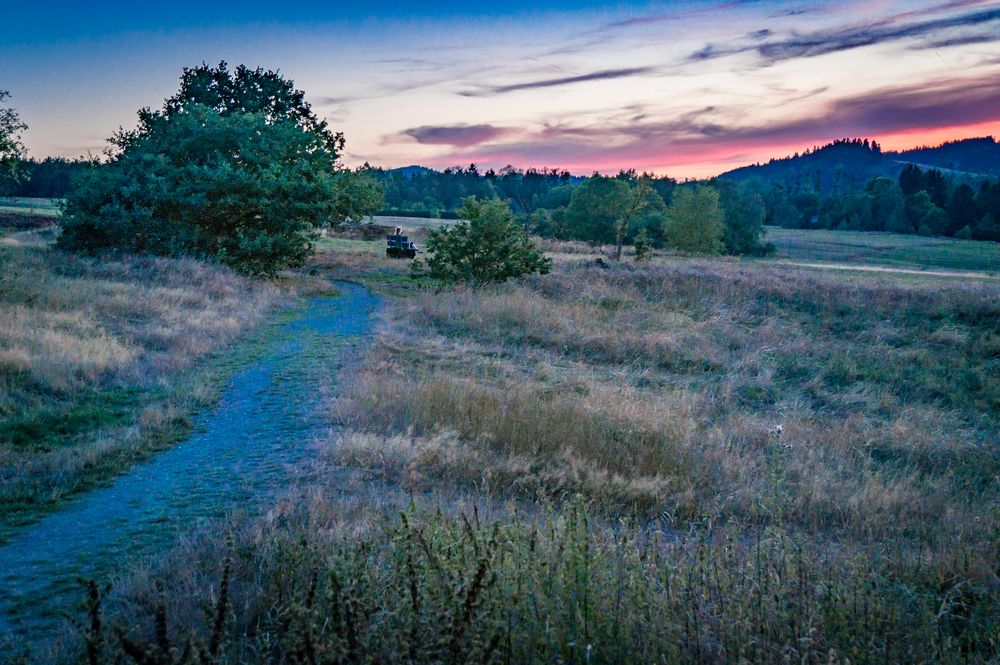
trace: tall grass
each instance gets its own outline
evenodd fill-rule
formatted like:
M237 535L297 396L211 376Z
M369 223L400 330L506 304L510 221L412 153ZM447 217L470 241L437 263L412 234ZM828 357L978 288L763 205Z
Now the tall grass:
M580 491L620 508L690 517L738 516L759 522L792 521L811 530L926 531L973 537L996 527L1000 454L995 444L1000 403L1000 382L990 378L997 369L999 311L996 287L917 288L880 281L851 282L787 271L709 264L617 273L579 267L496 291L460 291L419 299L394 309L393 321L352 390L338 405L338 414L351 428L387 434L412 431L412 452L383 456L383 466L411 457L407 478L422 486L455 479L553 495ZM419 472L421 465L442 459L442 440L454 469ZM354 455L350 437L341 452L346 461ZM435 439L436 432L454 432L456 436Z
M791 662L811 663L980 662L997 652L997 609L973 564L956 555L932 576L920 560L891 549L841 557L779 530L742 531L701 523L676 533L657 524L604 526L577 500L559 510L496 521L481 518L475 508L455 514L412 507L354 534L344 529L330 498L316 495L290 512L281 510L230 535L229 545L202 541L179 556L168 581L148 584L112 614L111 629L90 630L88 644L100 646L99 656L113 662L181 662L185 651L193 662L386 663L480 663Z
M279 298L277 288L254 284L227 271L191 260L128 258L100 260L73 257L51 250L42 242L8 242L3 252L3 272L0 276L0 483L0 519L17 520L123 468L164 442L170 431L183 426L192 405L210 398L209 386L195 385L168 399L188 368L208 353L224 347L273 308Z
M316 469L264 516L233 521L182 544L175 553L122 583L107 601L109 623L122 627L100 641L108 659L129 662L123 635L153 655L211 643L225 569L229 608L219 662L871 662L994 662L1000 655L1000 381L1000 287L988 283L911 285L884 278L850 279L771 266L687 260L668 265L604 270L565 260L553 274L487 290L428 291L391 303L378 341L330 409L341 430L320 445ZM161 594L153 580L168 579Z

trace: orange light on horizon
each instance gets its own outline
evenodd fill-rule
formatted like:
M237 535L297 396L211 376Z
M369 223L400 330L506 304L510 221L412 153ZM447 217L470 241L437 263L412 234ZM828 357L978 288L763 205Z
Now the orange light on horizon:
M932 128L914 128L893 133L876 139L884 151L900 151L927 146L936 146L946 142L987 136L1000 137L1000 119L977 124Z
M1000 119L981 123L933 128L913 128L877 136L865 135L837 137L814 141L775 144L767 146L714 146L702 153L690 153L688 157L675 155L648 169L654 173L699 179L710 178L733 169L758 163L765 163L771 159L781 159L827 144L839 138L868 138L876 141L884 151L899 152L924 147L935 147L948 142L991 136L1000 141Z
M662 155L651 154L640 146L636 147L636 154L630 156L631 148L624 148L616 154L545 161L549 166L567 170L577 175L589 175L595 171L607 175L630 169L683 179L708 179L734 169L793 156L843 138L866 138L878 142L884 151L901 151L928 146L933 147L951 141L988 136L1000 137L1000 119L981 123L932 128L916 127L885 134L834 135L769 142L764 140L726 141L711 144L668 147ZM444 162L426 160L432 168L444 168L450 164L475 163L484 168L501 168L508 163L518 168L541 168L523 154L500 146L499 149L488 149L479 155L474 148L458 157L452 155Z

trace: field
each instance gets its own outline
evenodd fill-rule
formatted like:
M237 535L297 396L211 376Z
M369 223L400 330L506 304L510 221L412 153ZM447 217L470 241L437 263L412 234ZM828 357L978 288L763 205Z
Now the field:
M58 217L61 213L61 200L55 199L11 197L0 197L0 214L19 215L53 218Z
M825 264L831 266L866 266L915 270L952 271L963 273L989 273L995 277L1000 271L1000 244L889 233L787 229L768 226L766 240L777 246L774 258L791 262L804 262Z
M13 232L0 239L3 291L0 307L0 400L4 535L125 470L189 433L193 414L213 403L225 378L254 352L247 335L298 293L347 277L388 297L377 336L348 380L330 375L340 385L321 409L330 434L310 443L314 459L262 514L242 510L223 523L202 526L162 555L135 563L106 594L95 588L88 607L103 620L49 644L41 660L75 661L89 642L114 659L138 653L166 654L189 643L234 660L352 661L363 657L390 662L632 662L665 659L669 662L992 662L1000 653L1000 282L988 273L994 246L917 238L859 251L855 234L771 231L779 256L762 260L701 259L658 253L649 263L609 265L606 248L550 240L542 243L555 259L554 273L488 289L442 288L409 277L409 262L386 259L382 240L329 233L305 270L272 283L255 282L195 261L141 258L95 261L52 250L50 229ZM402 225L421 246L428 228L396 218L378 223ZM888 256L882 273L843 270Z
M203 364L205 357L228 346L275 309L280 292L272 286L253 283L228 271L190 260L131 258L104 262L62 254L49 248L50 230L12 233L0 240L0 470L0 538L11 525L31 520L71 496L108 479L176 439L190 428L189 413L210 401L224 367Z
M453 220L447 220L432 218L404 217L396 216L377 216L374 218L376 223L391 227L400 226L408 230L423 230L437 228L453 223Z
M381 242L326 238L311 269L323 275L353 277L395 297L385 309L382 330L351 384L328 403L329 423L342 429L317 444L318 460L265 516L244 515L186 539L175 551L136 570L106 599L104 609L140 645L213 644L229 657L263 661L292 653L304 663L321 653L335 663L365 657L390 662L568 661L573 662L780 662L989 662L1000 654L1000 450L996 446L1000 413L1000 285L991 280L969 281L806 269L759 261L702 260L660 256L650 265L596 266L592 247L550 243L558 258L553 274L487 290L425 288L406 279L406 263L384 259Z

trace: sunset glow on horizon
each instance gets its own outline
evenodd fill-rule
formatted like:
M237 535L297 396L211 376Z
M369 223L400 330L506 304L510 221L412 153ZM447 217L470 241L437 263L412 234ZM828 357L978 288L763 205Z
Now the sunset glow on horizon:
M377 0L362 9L301 6L286 10L252 2L233 10L181 5L131 14L114 3L85 11L70 4L42 26L27 8L14 9L12 28L0 40L0 84L31 129L23 137L33 157L97 154L118 126L133 127L137 108L158 105L176 90L181 67L221 61L280 70L306 92L316 111L347 137L346 163L396 167L417 164L438 168L475 163L481 167L551 167L582 174L633 168L682 178L711 176L735 167L794 153L844 137L871 137L889 151L1000 132L1000 3L975 0L803 2L796 1L728 2L723 0L628 4L548 3L545 10L518 1L496 10L432 2L418 7Z

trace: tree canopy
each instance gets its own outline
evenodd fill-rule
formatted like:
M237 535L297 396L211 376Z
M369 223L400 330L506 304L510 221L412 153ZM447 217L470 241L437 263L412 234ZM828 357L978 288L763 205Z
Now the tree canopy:
M766 208L762 197L742 184L725 181L716 181L720 194L720 204L723 208L725 228L723 239L726 253L735 255L756 254L763 254L773 249L773 246L763 245L761 241L765 233L764 223L766 218Z
M21 141L21 133L27 129L27 125L21 121L20 117L15 108L0 106L0 168L6 178L16 180L18 172L17 166L24 153L24 147ZM11 95L9 91L0 90L0 104Z
M667 220L664 227L664 237L667 245L682 252L704 254L718 254L724 251L725 223L718 190L706 185L679 187L667 212Z
M633 174L624 173L617 177L604 177L596 173L573 190L569 203L561 217L562 226L568 236L576 239L615 244L615 258L620 260L622 247L627 240L634 239L636 232L641 229L645 230L648 238L649 230L655 229L656 236L665 219L666 207L662 198L652 186L648 177L637 177Z
M68 249L94 252L107 250L159 254L189 254L219 261L248 274L266 276L288 266L301 265L309 254L320 227L364 216L381 207L377 187L340 165L343 136L334 133L316 117L295 86L274 72L240 66L231 74L223 62L216 69L204 66L183 70L180 92L166 101L162 110L141 109L137 129L118 132L113 138L108 162L87 171L67 202L59 244Z

